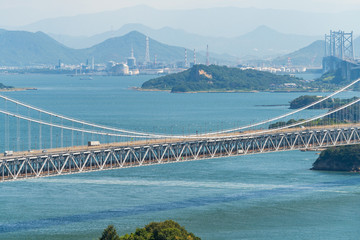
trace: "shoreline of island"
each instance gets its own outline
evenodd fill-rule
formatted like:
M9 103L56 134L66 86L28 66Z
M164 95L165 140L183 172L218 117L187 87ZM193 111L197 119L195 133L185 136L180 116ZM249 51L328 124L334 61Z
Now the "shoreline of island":
M160 92L179 93L260 93L264 92L269 93L302 93L321 92L326 92L328 91L320 90L316 89L316 90L269 90L212 90L194 91L178 92L174 92L170 90L158 89L146 89L139 87L131 87L129 88L136 91L149 92Z
M0 89L0 92L7 92L22 91L33 90L37 90L37 88L2 88L4 89Z

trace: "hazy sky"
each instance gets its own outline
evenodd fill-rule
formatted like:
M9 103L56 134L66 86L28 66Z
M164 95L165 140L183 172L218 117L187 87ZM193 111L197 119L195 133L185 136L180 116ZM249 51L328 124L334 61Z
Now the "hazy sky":
M356 10L360 10L360 0L0 0L0 26L14 26L25 25L42 19L63 16L68 16L112 10L144 4L159 9L188 9L199 8L222 7L228 6L265 8L282 9L287 9L317 12L334 12Z

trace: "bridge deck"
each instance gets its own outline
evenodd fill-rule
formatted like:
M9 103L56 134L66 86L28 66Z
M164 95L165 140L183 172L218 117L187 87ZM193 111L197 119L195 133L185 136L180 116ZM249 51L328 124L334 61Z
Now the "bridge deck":
M266 130L242 132L241 135L252 134L248 136L234 136L234 133L222 135L209 136L209 138L185 139L181 138L175 139L161 139L105 144L98 146L79 146L68 148L62 148L50 149L45 153L40 150L32 152L16 152L13 156L1 157L0 162L0 181L5 181L77 173L110 169L176 162L250 154L294 150L301 149L324 148L331 146L354 144L360 143L360 129L358 124L344 124L333 126L320 126L308 128L297 128L278 130L266 133Z

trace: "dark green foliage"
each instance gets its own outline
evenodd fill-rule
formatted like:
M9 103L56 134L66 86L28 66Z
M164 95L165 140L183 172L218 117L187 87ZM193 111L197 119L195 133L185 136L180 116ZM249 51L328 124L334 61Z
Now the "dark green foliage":
M332 108L330 109L336 108L343 105L351 102L355 100L355 98L346 99L334 98L330 98L326 100L309 108L310 109L319 109ZM295 99L290 102L290 109L296 109L301 108L308 105L321 99L322 97L311 95L304 95Z
M297 120L293 119L288 120L287 122L283 121L280 121L269 125L269 129L279 128L282 127L291 125L297 122L300 122L304 120L304 119Z
M184 92L188 92L189 90L189 88L185 85L176 85L178 86L174 86L171 90L173 92L177 92L179 93Z
M317 170L340 171L360 171L360 145L352 145L350 146L333 147L321 152L321 153L317 160L314 162L312 170Z
M192 233L187 232L184 227L180 226L177 222L171 220L167 220L163 222L153 222L147 225L143 228L136 229L135 233L127 234L119 238L122 240L202 240L197 237Z
M308 105L314 102L319 100L322 97L308 95L304 95L295 99L290 102L290 109L297 109ZM313 108L315 107L314 105ZM320 105L319 106L320 108Z
M276 75L268 72L264 72L253 70L243 70L236 68L229 68L225 66L217 66L213 65L209 66L201 65L194 65L192 68L180 73L172 74L147 81L142 86L143 89L151 89L170 90L174 92L211 91L260 91L280 89L284 88L284 83L294 83L302 87L304 84L300 79L288 76L289 75Z
M109 225L106 229L104 229L102 236L98 239L100 240L120 240L120 238L117 233L116 230L113 225Z

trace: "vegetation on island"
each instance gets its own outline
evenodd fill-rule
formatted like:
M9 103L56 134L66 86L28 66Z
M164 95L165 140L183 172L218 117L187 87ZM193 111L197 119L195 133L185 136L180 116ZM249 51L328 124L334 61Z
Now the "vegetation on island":
M182 72L165 76L150 80L144 83L141 88L145 90L168 90L172 92L198 92L202 91L209 92L234 91L298 91L306 89L306 83L301 79L287 75L279 75L250 69L244 70L237 68L231 68L224 66L220 66L212 65L208 66L204 65L195 65L191 68Z
M176 222L172 220L167 220L163 222L152 222L147 225L143 228L137 228L135 232L130 234L126 234L123 236L119 236L116 231L113 225L110 225L104 230L102 235L98 240L202 240L198 237L197 237L192 233L187 232L184 227L181 226Z
M353 123L360 121L360 102L352 105L348 107L335 112L328 115L320 119L318 119L299 125L305 127L314 126L331 125ZM336 98L327 100L320 104L320 106L315 105L309 109L318 109L329 108L329 112L345 104L352 102L358 98L354 98L356 97L348 99L340 99ZM316 96L308 96L310 97L305 96L301 96L290 103L290 109L293 103L293 108L300 108L320 99ZM291 119L287 121L280 121L270 124L268 128L271 129L283 127L288 126L304 121L304 119L294 120L296 119ZM326 107L319 107L324 106Z
M348 123L347 121L343 120L326 117L326 118L314 120L300 125L295 127L303 126L304 127L319 126L328 125L343 124ZM292 125L303 121L306 119L301 119L297 120L293 119L291 119L287 121L281 121L270 124L268 128L271 129L279 128Z
M173 92L232 92L255 91L319 91L333 91L352 82L356 76L355 75L350 79L345 79L342 75L341 69L334 72L328 72L324 74L319 78L312 81L308 81L288 75L281 75L250 69L243 69L212 65L208 66L204 65L194 65L193 67L182 72L152 79L146 82L142 85L141 89L146 90L165 90ZM333 99L325 102L326 105L316 107L319 108L331 108L338 104L339 99ZM314 96L308 96L300 101L305 104L318 99ZM360 84L358 83L348 89L356 90L360 90ZM291 108L297 108L301 105L296 106L291 106Z
M343 171L360 172L360 145L351 145L349 146L345 146L335 147L329 148L321 152L321 153L317 160L313 164L312 170L338 171Z
M323 109L332 108L330 109L336 108L343 105L351 102L355 100L356 98L345 99L335 98L330 98L326 100L309 108L310 109ZM311 95L303 95L295 99L290 102L290 109L298 109L303 107L320 100L324 97L321 96Z

